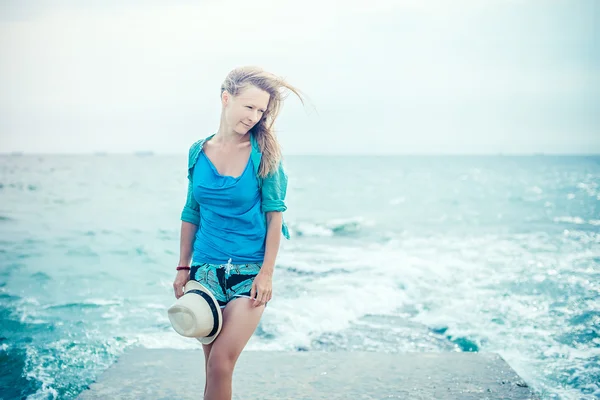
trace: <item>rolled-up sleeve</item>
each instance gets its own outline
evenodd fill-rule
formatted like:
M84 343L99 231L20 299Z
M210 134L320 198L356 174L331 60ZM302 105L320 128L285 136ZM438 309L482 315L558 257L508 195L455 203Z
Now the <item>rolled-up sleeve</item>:
M288 178L284 170L283 164L280 162L277 170L264 178L262 189L262 200L261 209L263 213L275 211L280 212L286 211L287 207L285 203L285 200L287 189Z
M186 202L183 208L181 215L181 220L187 222L191 223L195 225L199 225L200 221L200 216L199 205L193 196L192 180L189 179Z
M196 157L198 142L195 142L191 147L189 151L188 162L188 186L187 191L186 200L185 204L181 213L181 220L187 222L197 225L201 224L200 223L200 207L198 203L195 199L193 193L193 182L192 175Z

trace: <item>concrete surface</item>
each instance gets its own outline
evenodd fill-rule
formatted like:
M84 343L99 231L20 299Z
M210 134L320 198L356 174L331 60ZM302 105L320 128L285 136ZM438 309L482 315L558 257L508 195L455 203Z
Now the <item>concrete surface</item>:
M538 399L527 385L500 356L494 353L386 353L364 352L272 352L244 351L239 358L233 377L233 399L431 399ZM204 358L202 350L183 350L131 348L78 398L83 400L104 399L202 399L204 384Z

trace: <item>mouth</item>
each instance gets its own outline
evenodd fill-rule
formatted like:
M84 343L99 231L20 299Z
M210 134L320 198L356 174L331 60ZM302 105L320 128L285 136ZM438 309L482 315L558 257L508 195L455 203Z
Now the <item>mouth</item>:
M243 123L241 123L247 127L247 128L251 128L251 126L247 124Z

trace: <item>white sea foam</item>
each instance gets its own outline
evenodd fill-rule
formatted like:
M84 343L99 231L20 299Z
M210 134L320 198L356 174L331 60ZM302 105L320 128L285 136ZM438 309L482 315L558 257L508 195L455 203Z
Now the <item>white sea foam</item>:
M332 219L324 222L318 223L300 222L291 224L292 231L298 236L329 237L339 234L350 234L358 232L364 227L371 227L375 225L374 221L366 219L362 217L354 217L352 218L344 218Z
M539 194L543 193L543 189L537 186L534 186L528 189L528 190L534 193Z
M397 205L405 202L405 198L403 197L398 197L391 199L389 202L390 205Z
M29 379L32 379L41 382L42 386L39 390L27 397L28 400L39 400L58 399L58 392L53 386L55 379L53 378L52 367L46 366L42 359L48 357L40 356L38 351L34 346L30 345L26 347L25 371L26 370L25 376Z
M587 183L581 182L577 184L577 188L578 188L586 192L589 196L593 197L597 195L599 193L597 192L598 184L594 182Z
M570 223L579 225L586 224L586 223L595 226L600 225L600 220L596 220L592 219L586 222L587 221L580 217L562 216L564 217L557 217L553 218L554 222L559 222Z
M82 302L83 304L94 305L104 306L115 305L121 305L122 303L122 299L113 299L93 298L89 298L91 299L87 299Z
M333 236L333 231L325 227L314 224L302 222L303 223L297 223L292 225L294 232L299 236L309 236L324 237L328 237Z

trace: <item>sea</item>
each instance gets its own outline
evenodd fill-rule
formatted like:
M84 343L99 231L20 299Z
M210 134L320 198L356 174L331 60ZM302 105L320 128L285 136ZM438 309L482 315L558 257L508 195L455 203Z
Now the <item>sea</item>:
M284 161L289 180L284 217L290 228L291 240L282 240L273 281L273 297L246 349L257 351L483 352L497 352L542 399L600 399L600 156L537 155L359 156L286 156ZM172 287L179 255L180 216L187 189L187 155L103 154L57 155L9 154L0 156L0 399L74 399L131 347L198 349L197 341L179 336L170 325L166 310L175 300Z

